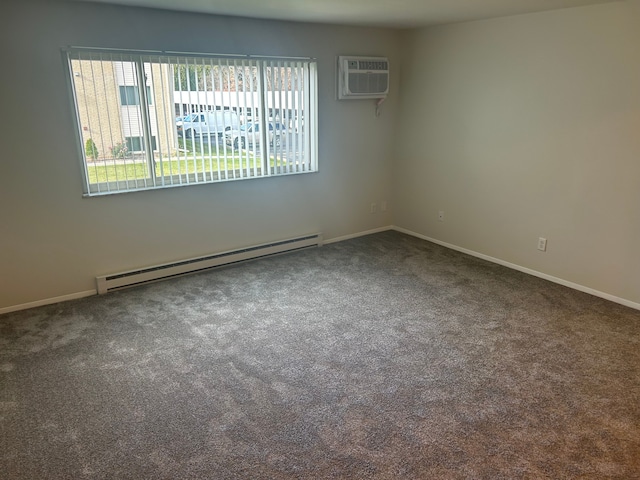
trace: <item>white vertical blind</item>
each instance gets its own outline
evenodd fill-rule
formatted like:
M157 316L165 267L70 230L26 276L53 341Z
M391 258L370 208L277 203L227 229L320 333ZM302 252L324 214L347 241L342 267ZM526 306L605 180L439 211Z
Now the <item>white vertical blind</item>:
M76 111L82 144L85 193L91 195L317 171L315 137L317 109L315 61L308 59L268 59L183 55L138 54L130 52L69 49L68 56Z

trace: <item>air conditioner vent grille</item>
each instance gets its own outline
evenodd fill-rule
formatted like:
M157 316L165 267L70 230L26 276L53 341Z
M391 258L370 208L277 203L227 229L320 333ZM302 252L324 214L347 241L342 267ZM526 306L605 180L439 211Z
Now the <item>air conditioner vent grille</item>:
M367 60L365 61L361 61L357 62L357 68L360 70L379 70L388 71L388 62L383 60L381 61L375 61Z
M354 57L338 56L338 99L376 99L385 98L389 90L389 60L383 57Z
M388 91L388 76L386 73L382 74L378 73L351 73L349 76L349 88L350 92L358 94L366 94L373 92Z

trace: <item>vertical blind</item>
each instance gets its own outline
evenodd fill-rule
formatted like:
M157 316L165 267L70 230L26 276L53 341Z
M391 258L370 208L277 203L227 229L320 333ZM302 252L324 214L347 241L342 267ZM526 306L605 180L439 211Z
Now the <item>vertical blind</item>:
M82 149L85 178L84 191L90 195L317 171L317 104L316 63L310 59L273 59L180 55L137 54L126 52L70 49L67 53Z

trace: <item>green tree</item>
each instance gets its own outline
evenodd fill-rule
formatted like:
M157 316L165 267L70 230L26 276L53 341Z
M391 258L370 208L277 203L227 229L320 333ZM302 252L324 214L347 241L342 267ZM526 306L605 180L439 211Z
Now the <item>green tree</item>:
M95 160L98 158L99 153L95 143L92 139L93 138L89 138L86 140L85 147L85 151L86 157Z
M189 65L173 64L174 84L175 91L256 91L258 84L258 69L254 66L247 66L245 67L228 65ZM266 79L268 85L272 82L270 77Z

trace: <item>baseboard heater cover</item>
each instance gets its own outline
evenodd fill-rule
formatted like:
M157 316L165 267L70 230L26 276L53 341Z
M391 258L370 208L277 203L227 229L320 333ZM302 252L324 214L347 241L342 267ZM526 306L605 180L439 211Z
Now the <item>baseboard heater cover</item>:
M268 243L220 253L149 267L108 275L96 277L98 295L115 290L209 269L240 262L294 251L307 248L322 246L323 240L322 234L318 233L300 237Z

